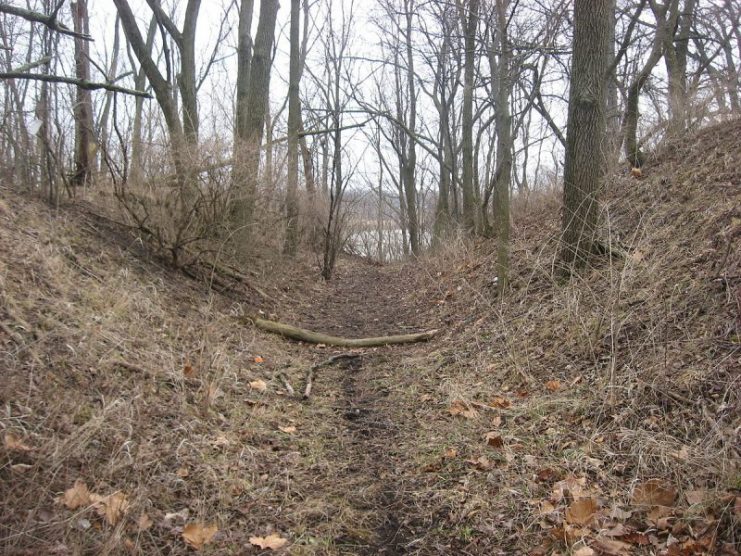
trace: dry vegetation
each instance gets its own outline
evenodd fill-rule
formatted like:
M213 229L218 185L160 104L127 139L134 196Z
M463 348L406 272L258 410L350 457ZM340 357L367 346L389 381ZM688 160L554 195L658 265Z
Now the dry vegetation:
M3 367L0 424L0 546L5 554L182 554L197 546L206 554L268 553L271 547L292 554L738 554L741 483L739 464L741 337L741 122L705 130L693 140L664 148L645 168L642 179L615 177L604 205L605 241L615 253L567 284L553 278L559 223L557 195L540 194L515 211L512 289L504 303L495 297L493 243L458 244L417 265L374 266L350 257L340 262L334 282L322 283L312 259L290 264L268 257L253 259L247 285L202 267L198 273L212 288L152 261L141 240L82 205L54 211L0 188L0 363ZM430 344L361 351L359 358L320 369L310 399L289 396L286 381L299 393L309 367L335 353L328 348L291 343L239 323L237 316L258 309L283 320L334 334L357 336L445 327L445 333Z

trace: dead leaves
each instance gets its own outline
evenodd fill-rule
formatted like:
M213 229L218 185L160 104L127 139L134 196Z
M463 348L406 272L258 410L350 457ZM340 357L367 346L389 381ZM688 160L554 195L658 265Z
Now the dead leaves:
M594 521L599 508L597 500L593 498L582 498L573 501L567 509L565 515L567 523L584 526L590 524Z
M125 493L118 491L106 496L95 493L91 493L85 483L81 480L77 480L74 485L65 491L58 501L70 510L76 510L80 508L89 506L95 509L98 514L110 525L116 525L127 512L130 504Z
M27 452L34 450L30 445L26 444L26 443L22 437L12 432L6 432L3 438L5 447L10 451Z
M199 550L206 544L210 543L218 531L216 524L190 523L184 527L182 534L183 539L188 545L197 550Z
M462 400L458 399L453 401L448 410L449 414L453 416L461 416L467 419L473 419L478 416L478 412L469 404Z
M274 533L264 537L254 536L249 538L249 542L253 545L263 549L278 550L287 544L288 540L279 536L279 535Z
M251 381L249 384L250 388L258 392L263 392L267 390L267 384L264 380L260 379L256 379L258 380Z
M90 504L90 493L85 483L81 480L77 480L72 487L66 490L61 498L61 502L70 510L75 510L83 506L86 506Z
M677 496L677 491L673 486L659 479L651 479L637 485L633 490L632 501L634 505L659 506L672 506Z

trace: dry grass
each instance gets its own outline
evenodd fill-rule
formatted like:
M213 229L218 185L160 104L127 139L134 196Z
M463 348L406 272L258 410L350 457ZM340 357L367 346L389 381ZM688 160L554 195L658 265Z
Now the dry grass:
M30 448L0 444L0 545L4 554L177 554L189 552L180 534L186 522L216 523L220 532L202 552L216 554L257 553L248 537L275 532L288 539L290 554L565 554L594 540L595 530L565 545L555 538L570 496L542 512L561 479L579 478L608 514L612 508L634 512L624 523L656 538L658 544L632 547L634 553L661 553L671 533L682 542L710 522L718 554L739 542L733 504L741 486L738 467L740 335L740 124L707 130L694 141L665 149L645 170L645 179L616 178L604 200L605 238L628 256L602 260L566 284L553 278L559 222L557 193L540 194L514 210L512 287L504 301L495 296L493 243L457 243L420 265L377 267L353 259L341 260L334 283L320 281L312 257L287 265L278 257L255 255L246 285L202 273L221 294L151 261L139 240L87 212L65 209L56 214L3 189L0 205L0 364L4 366L0 434L12 433ZM255 308L319 330L353 336L439 326L446 332L434 344L365 351L358 366L323 368L307 403L286 396L279 372L299 391L310 363L328 358L327 348L296 345L237 324L234 316ZM669 530L654 526L631 504L634 485L654 476L670 481L680 493ZM124 518L110 525L87 505L73 511L54 501L79 479L100 495L123 491L130 505ZM703 504L690 506L684 495L697 489L709 493ZM451 416L451 406L462 400L470 412ZM502 446L487 446L487 432L500 434ZM265 393L249 387L258 378L267 382ZM137 523L144 512L154 523L146 529ZM188 509L187 519L165 516Z

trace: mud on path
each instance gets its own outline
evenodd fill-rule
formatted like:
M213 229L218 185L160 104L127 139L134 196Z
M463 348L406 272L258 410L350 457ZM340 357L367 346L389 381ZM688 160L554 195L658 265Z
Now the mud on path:
M394 398L394 375L403 371L399 361L406 355L430 348L421 344L364 350L361 357L323 369L319 379L321 384L308 403L322 404L331 399L337 437L327 439L328 454L336 471L335 486L351 509L352 519L339 524L340 535L334 539L336 554L406 554L412 539L405 510L408 504L403 466L404 455L400 439L414 425ZM298 317L300 325L314 330L349 337L358 337L415 332L436 327L434 308L422 302L411 274L402 267L390 268L354 263L349 267L341 267L333 280L328 283L301 309Z

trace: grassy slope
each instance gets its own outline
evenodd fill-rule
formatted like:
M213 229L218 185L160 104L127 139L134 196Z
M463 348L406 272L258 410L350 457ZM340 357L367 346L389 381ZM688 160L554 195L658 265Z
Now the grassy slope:
M186 522L216 523L220 530L204 553L250 553L249 536L275 532L288 539L294 554L457 553L565 553L589 543L598 554L606 545L598 531L623 526L627 534L607 539L626 543L625 553L661 553L675 537L677 554L711 553L737 541L738 464L741 271L741 123L706 130L694 140L659 154L640 181L616 178L604 207L611 238L629 253L626 258L602 262L566 285L553 281L551 268L557 245L558 203L546 194L516 215L512 291L502 304L492 294L493 257L489 243L449 251L417 267L370 270L358 262L345 262L345 282L327 286L315 281L306 264L288 274L267 270L251 276L269 300L246 288L219 295L142 257L138 241L82 211L55 212L0 189L0 360L2 376L0 428L26 445L0 444L0 546L6 554L105 553L177 554L189 551L180 535ZM446 325L446 335L430 345L368 351L359 367L323 369L310 404L288 398L276 373L283 370L297 389L309 364L327 357L328 349L299 346L237 324L232 316L255 306L321 329L351 335L392 331L401 324L419 327ZM127 513L112 526L86 505L73 511L54 500L79 479L99 495L125 492ZM634 486L649 478L663 478L678 492L671 515L662 522L631 505ZM565 510L581 492L597 498L602 518L582 527L564 521ZM380 288L357 308L354 276L363 276ZM501 436L502 445L486 445L488 431ZM267 382L264 393L249 387L258 378ZM166 519L166 515L188 508L189 517ZM153 521L149 528L137 524L142 513Z

